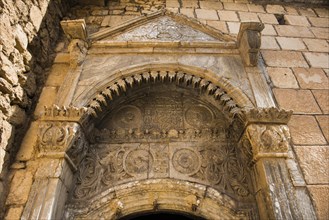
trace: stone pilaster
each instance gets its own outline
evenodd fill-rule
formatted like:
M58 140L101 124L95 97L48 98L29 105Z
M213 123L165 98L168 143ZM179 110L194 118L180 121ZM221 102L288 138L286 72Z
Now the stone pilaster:
M84 157L88 146L88 142L85 137L80 119L84 116L85 109L80 109L72 107L65 108L61 108L54 106L49 108L45 108L45 114L38 123L38 130L36 144L36 155L27 162L27 168L32 171L33 183L28 195L28 199L22 214L21 219L58 219L62 218L64 207L73 179L73 175L76 170L80 162Z
M245 155L249 157L249 161L251 161L251 170L254 188L260 216L261 219L316 219L314 209L306 189L306 185L296 185L291 175L291 167L288 166L288 160L291 164L290 148L290 135L289 130L286 124L291 116L291 112L280 111L274 108L263 109L244 112L244 120L246 123L245 131L240 140L240 146Z

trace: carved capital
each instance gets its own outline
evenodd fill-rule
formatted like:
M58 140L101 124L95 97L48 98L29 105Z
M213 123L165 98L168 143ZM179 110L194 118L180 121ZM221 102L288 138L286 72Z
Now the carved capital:
M56 105L53 105L49 107L48 106L44 106L44 113L41 118L41 120L60 121L74 121L78 122L82 120L87 114L87 108L84 107L80 108L79 108L72 106L67 107L65 106L60 107Z
M79 124L72 122L44 121L40 123L39 128L38 140L39 146L39 157L65 158L66 158L71 165L75 168L79 164L81 160L84 156L87 149L87 142L81 129Z
M260 158L268 157L272 158L283 157L288 157L288 153L290 137L289 131L287 125L272 125L256 124L252 124L247 127L244 135L241 140L241 145L245 148L244 150L249 153L247 155L252 154L252 158L256 161Z
M258 62L258 57L259 51L261 44L261 32L264 28L264 24L257 22L244 22L246 23L241 23L240 28L238 35L238 46L243 60L246 66L256 66Z

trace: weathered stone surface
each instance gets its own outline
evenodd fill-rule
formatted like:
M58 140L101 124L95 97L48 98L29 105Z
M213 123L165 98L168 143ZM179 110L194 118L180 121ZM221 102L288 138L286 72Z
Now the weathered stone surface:
M5 217L5 220L9 220L20 219L21 216L23 211L23 206L19 206L17 207L13 207L9 208Z
M293 68L294 73L297 78L298 81L301 88L306 89L328 89L328 86L329 82L328 78L322 69L314 68Z
M316 38L325 39L329 39L329 29L327 28L319 28L314 27L310 28L313 33L314 34Z
M285 15L284 18L287 23L287 24L291 25L304 26L310 26L310 25L306 17L304 16L289 15Z
M241 22L259 22L259 19L256 13L242 12L238 12Z
M328 114L329 112L329 90L327 89L325 90L313 90L312 92L314 95L321 109L324 114Z
M258 14L259 17L261 21L262 22L266 24L278 24L278 22L275 16L273 15L275 14L266 14L260 13L262 14Z
M285 10L283 6L279 5L266 5L266 10L268 13L277 14L284 14L285 12Z
M10 109L9 117L8 121L12 124L16 126L22 125L25 121L26 119L26 115L25 110L21 108L17 105L13 105L12 107L11 105L11 111Z
M43 17L43 16L40 10L37 6L32 6L30 10L30 17L33 24L37 31L39 30Z
M283 89L274 89L273 91L276 98L279 104L280 108L286 109L290 109L294 111L294 113L310 114L311 113L321 113L321 111L312 95L311 91L307 90L303 90Z
M24 205L25 203L28 199L29 193L32 185L33 179L33 174L30 172L26 170L19 170L17 171L16 171L11 183L9 193L6 202L7 205Z
M298 158L300 163L301 168L306 180L307 184L328 184L329 182L329 171L328 173L329 165L329 146L296 146L295 149Z
M217 29L225 33L228 33L228 28L227 30L226 22L220 21L215 21L209 20L208 22L207 20L207 25L208 25Z
M227 22L228 28L230 33L233 34L238 34L239 32L240 27L240 23L238 22Z
M267 35L276 36L277 34L273 26L269 24L265 24L264 26L265 26L264 30L262 31L262 35L265 36Z
M310 66L315 67L325 68L329 68L329 63L328 54L326 53L315 53L305 52L304 54L306 58L306 59L310 65Z
M319 220L324 220L329 219L329 211L328 207L329 201L329 186L327 185L321 185L317 186L315 185L312 185L308 186L308 188L309 192L310 190L311 197L315 204L316 209Z
M323 115L319 116L316 116L316 118L325 137L328 143L329 143L329 116L327 115Z
M200 7L200 8L205 9L211 9L218 10L223 9L223 6L221 2L213 1L199 1Z
M294 74L293 73L290 68L274 68L268 67L270 68L267 68L268 73L275 87L282 88L295 88L295 89L299 88L297 81Z
M45 85L47 86L51 86L58 87L62 85L66 75L69 70L69 65L65 64L54 64L51 68L50 72Z
M299 26L285 25L275 25L275 28L278 33L279 36L292 37L303 37L310 38L314 37L313 33L310 31L308 27Z
M316 52L328 52L329 50L329 46L327 41L326 40L314 39L303 39L303 40L307 47L309 51Z
M311 22L312 26L319 27L329 27L329 23L328 18L323 18L313 17L309 17L309 21Z
M293 115L289 123L288 124L291 134L293 143L299 145L309 145L326 144L326 140L325 140L319 127L318 124L313 116Z
M248 11L248 9L247 4L243 4L228 2L224 2L223 5L224 5L224 9L228 10L243 11Z
M188 8L181 8L180 11L180 13L187 16L188 17L195 18L194 11L194 9Z
M185 0L183 1L182 2L182 7L187 8L198 8L198 1L196 0Z
M265 36L261 37L261 49L267 49L280 50L280 49L279 45L278 45L275 37L268 36Z
M264 50L260 52L262 53L262 54L266 64L271 67L308 67L308 65L303 56L300 52L284 51L274 51Z
M239 19L236 12L234 11L218 11L218 15L220 20L223 21L239 21Z
M280 46L283 50L305 50L306 48L302 40L298 38L279 37L278 37L276 38Z
M198 19L211 20L217 20L219 19L217 14L216 10L202 9L195 9L195 12Z

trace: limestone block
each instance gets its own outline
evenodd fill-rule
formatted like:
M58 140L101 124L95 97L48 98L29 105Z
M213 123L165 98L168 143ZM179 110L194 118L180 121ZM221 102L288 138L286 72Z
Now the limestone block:
M315 96L316 100L318 103L321 109L324 114L328 114L329 112L329 90L327 89L325 90L312 90L313 95Z
M300 165L304 174L307 184L328 184L329 182L329 146L295 146L295 151L299 159Z
M37 142L38 126L38 122L32 122L28 130L23 139L22 144L16 156L16 160L19 161L26 161L30 160L35 152L35 150Z
M180 8L180 2L179 4L178 0L166 0L166 7L169 8Z
M62 85L65 77L69 70L69 65L65 64L56 64L52 65L52 66L49 74L45 85L48 86L56 86L58 87Z
M267 36L262 36L261 39L261 49L269 49L280 50L280 48L276 41L275 37Z
M297 81L291 69L287 68L274 68L268 67L270 68L267 68L268 73L275 87L282 88L299 88L298 85Z
M223 9L223 6L221 2L211 1L199 1L200 7L202 9L211 9L218 10Z
M5 114L9 113L10 111L10 103L11 101L8 94L3 94L1 91L0 93L0 111Z
M275 16L273 15L275 14L267 14L259 13L258 15L262 23L267 24L278 24L278 22Z
M238 12L241 22L259 22L259 21L258 17L256 13L244 12Z
M321 116L316 116L316 118L325 137L328 143L329 143L329 116L327 115L319 115Z
M313 97L312 93L308 90L304 90L282 89L274 89L273 91L276 98L278 102L280 108L286 109L290 109L294 111L294 113L311 114L317 113L321 113L321 111Z
M196 15L198 19L213 20L218 20L218 16L216 10L200 9L195 9Z
M277 14L284 14L285 12L285 10L283 6L279 5L266 5L266 10L268 13Z
M8 151L7 146L9 146L12 140L13 126L5 120L2 118L0 118L0 148Z
M259 12L261 13L265 12L264 7L261 5L251 4L247 4L248 10L251 12Z
M27 49L28 41L27 35L26 34L20 25L16 25L14 28L14 32L16 43L16 48L21 52L22 52Z
M306 59L310 65L310 66L315 67L325 68L329 68L329 60L328 53L317 53L305 52L304 54L306 58Z
M9 193L6 201L6 205L24 205L25 203L28 199L29 194L32 184L33 180L33 176L32 173L26 170L17 170L12 180L10 187Z
M18 78L17 74L15 70L14 64L8 59L8 57L1 52L0 53L0 76L5 79L13 85L17 85L18 83Z
M218 15L221 21L239 21L239 19L236 12L234 11L218 11Z
M65 159L53 159L43 158L45 159L40 159L39 162L38 168L35 174L35 178L59 178L62 172L62 169L64 161L63 160Z
M303 16L310 17L314 17L318 16L316 14L312 8L300 8L298 9L299 13Z
M313 33L314 34L316 38L323 39L329 39L329 28L320 28L312 27L310 28Z
M30 15L31 21L37 31L39 30L43 17L43 16L40 10L37 6L33 5L30 10Z
M181 1L182 3L182 7L187 8L198 8L198 1L196 0L183 0Z
M302 40L298 38L280 37L278 37L276 38L279 44L283 50L306 50L306 48Z
M313 33L310 31L308 27L299 26L285 25L275 25L275 28L278 33L279 36L292 37L303 37L310 38L314 37Z
M314 39L309 39L305 38L303 40L307 47L309 51L316 52L329 52L329 46L327 41L326 40Z
M272 36L276 36L277 34L273 26L269 24L265 24L264 27L263 31L262 32L262 36L266 36L268 35Z
M247 13L248 9L247 4L232 3L230 2L224 2L223 5L224 5L224 9L227 10L243 11L246 11Z
M325 140L319 127L314 117L313 116L293 115L290 120L288 124L291 134L293 143L299 145L304 145L308 144L309 145L326 144L326 140Z
M289 15L285 15L284 18L287 24L291 25L302 26L310 26L310 25L306 17L304 16Z
M286 51L275 51L263 50L262 53L264 59L266 64L271 67L308 67L308 65L303 56L300 52Z
M240 23L238 22L227 22L228 28L230 33L233 34L238 34L239 32L240 27Z
M187 16L188 17L194 18L195 17L194 13L194 9L186 8L181 8L180 11L180 13Z
M325 220L329 219L329 211L328 207L329 201L329 187L328 185L324 185L314 186L310 185L312 186L308 186L308 190L310 191L311 197L313 201L315 204L315 206L317 214L319 220Z
M44 87L42 91L37 105L35 111L34 115L37 117L38 117L43 113L44 107L45 106L52 106L52 103L53 105L56 98L57 92L58 87Z
M16 126L22 125L25 121L26 119L26 115L25 110L24 110L17 105L12 105L14 106L11 106L10 112L9 114L8 121L12 124Z
M294 73L297 78L298 81L301 88L306 89L328 89L329 82L328 78L322 69L316 68L293 68Z
M5 220L9 220L20 219L21 216L23 211L23 206L20 206L16 207L11 207L9 208L5 217Z
M314 8L314 10L319 17L329 17L329 10L328 9L323 7L324 8Z
M284 6L286 13L286 14L293 15L299 15L298 11L297 11L296 7L292 6L285 6L287 5Z
M217 29L225 33L228 33L227 27L225 22L221 21L214 21L210 20L208 21L207 19L207 25L208 25Z
M317 27L329 27L329 22L328 18L323 18L313 17L309 17L309 21L311 22L312 26Z

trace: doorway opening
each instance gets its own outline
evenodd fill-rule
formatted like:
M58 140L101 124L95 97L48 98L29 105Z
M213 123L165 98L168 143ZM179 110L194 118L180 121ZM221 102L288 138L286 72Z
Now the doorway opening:
M135 214L124 217L119 220L206 220L203 218L186 214L176 213L162 212L158 212L156 213L151 213Z

